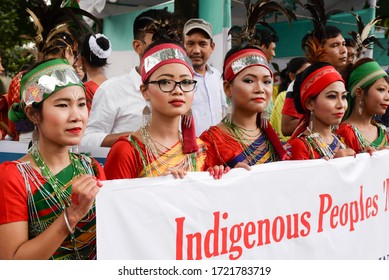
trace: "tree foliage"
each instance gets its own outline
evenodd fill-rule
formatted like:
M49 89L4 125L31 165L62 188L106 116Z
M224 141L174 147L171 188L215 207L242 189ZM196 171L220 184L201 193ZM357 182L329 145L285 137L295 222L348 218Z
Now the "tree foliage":
M389 37L389 1L385 0L379 0L377 4L377 5L378 6L376 15L382 17L382 19L379 25L385 28L386 28L385 37Z
M31 54L26 53L26 48L22 46L26 43L25 39L21 38L21 34L31 33L33 28L30 22L26 9L29 1L0 0L0 39L1 37L0 45L0 49L4 67L7 74L11 76L14 75L23 64L31 63L33 58Z

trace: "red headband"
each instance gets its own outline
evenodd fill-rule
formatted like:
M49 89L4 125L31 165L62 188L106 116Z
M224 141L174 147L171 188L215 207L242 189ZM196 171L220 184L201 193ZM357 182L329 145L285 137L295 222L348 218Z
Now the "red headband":
M302 106L306 112L305 104L308 98L313 97L317 95L328 86L332 83L337 81L341 81L344 83L343 79L339 72L332 66L328 65L321 68L308 75L304 80L301 86L300 93L300 98Z
M309 97L313 97L317 95L328 86L332 83L338 81L342 81L344 84L344 81L339 72L332 66L328 65L318 69L306 77L302 83L300 91L300 98L302 106L306 113L300 120L289 141L299 136L307 127L309 123L309 114L307 114L306 103Z
M150 75L163 65L171 63L177 63L185 65L190 71L193 77L194 73L192 68L189 63L187 59L187 55L184 49L179 46L175 44L169 43L165 43L154 46L150 49L143 55L141 63L141 70L142 84L148 79Z
M261 50L253 49L243 49L231 55L225 62L224 65L224 79L230 82L235 78L237 74L248 67L255 66L262 66L269 70L271 76L272 76L272 72L269 67L265 54Z

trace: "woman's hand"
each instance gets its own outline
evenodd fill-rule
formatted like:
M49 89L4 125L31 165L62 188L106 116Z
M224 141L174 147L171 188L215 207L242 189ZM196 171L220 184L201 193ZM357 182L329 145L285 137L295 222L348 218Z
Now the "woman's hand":
M241 162L237 163L234 167L235 168L243 168L247 170L251 170L251 168L248 164L243 162Z
M168 167L165 172L162 173L161 176L172 175L175 179L179 178L183 179L186 175L188 173L184 170L179 169L172 167Z
M364 152L366 152L370 154L371 157L373 155L373 151L374 152L377 150L372 147L368 146L369 147L365 147L363 151Z
M79 221L86 215L92 206L94 202L96 196L102 186L101 182L92 175L85 174L80 176L76 177L72 183L72 192L71 196L72 202L67 211L70 227L74 228Z
M207 170L214 179L221 179L222 175L227 173L230 169L230 167L224 167L224 165L216 165L213 167L209 167Z
M389 145L385 145L387 146L383 146L379 148L377 149L379 150L384 150L389 149ZM369 147L372 149L374 148Z
M344 148L346 149L341 149L337 151L337 152L334 156L334 158L338 158L342 157L351 156L356 157L356 153L353 149L349 148Z

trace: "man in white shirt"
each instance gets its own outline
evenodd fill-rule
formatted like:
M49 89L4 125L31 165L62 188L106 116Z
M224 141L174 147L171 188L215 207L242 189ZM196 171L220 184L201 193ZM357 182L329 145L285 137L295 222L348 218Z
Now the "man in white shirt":
M194 78L197 82L196 90L192 106L192 112L194 117L196 128L196 135L198 136L211 126L220 122L226 111L227 106L226 99L223 88L223 82L220 71L210 66L207 62L215 47L212 37L212 29L211 24L199 18L194 18L189 20L185 23L183 31L184 41L184 45L190 59L191 59L195 73Z
M109 79L100 85L93 98L92 106L88 122L84 136L81 142L81 146L92 146L111 147L120 136L128 135L139 128L142 122L142 111L146 103L140 91L141 79L139 66L135 66L129 73ZM157 9L151 9L142 13L135 18L133 29L134 39L132 44L135 51L139 56L140 59L144 51L152 41L152 33L145 33L142 29L151 23L153 18L157 18L161 10Z

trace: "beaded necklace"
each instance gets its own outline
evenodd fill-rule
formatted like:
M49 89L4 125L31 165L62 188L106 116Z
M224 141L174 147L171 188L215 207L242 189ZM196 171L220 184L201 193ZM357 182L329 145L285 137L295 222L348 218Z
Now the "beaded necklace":
M228 118L224 118L222 121L227 127L234 139L241 145L243 152L242 151L243 156L247 159L252 158L253 155L258 153L261 149L262 152L267 151L271 151L271 161L275 161L276 159L274 151L272 146L267 140L261 141L255 141L260 137L261 133L260 128L249 130L241 127L235 124ZM252 132L258 129L258 133L254 135L251 135L247 132Z
M327 157L330 159L334 158L335 154L335 148L339 146L342 149L346 148L344 144L337 138L337 136L332 133L331 134L334 138L333 142L329 145L327 144L318 132L313 133L308 127L307 129L310 133L306 138L307 142L317 151L318 151L322 158L323 157Z
M378 135L377 139L372 142L367 141L359 130L355 125L351 125L354 131L358 141L360 148L361 151L368 147L372 147L372 148L376 149L387 144L385 134L386 136L386 130L379 124L373 121L371 123L378 128Z
M182 154L182 138L181 133L179 140L181 144L177 151L172 152L172 148L167 147L163 145L158 142L150 135L148 131L147 126L141 126L140 131L145 148L145 155L142 153L140 153L145 170L146 176L153 176L153 169L160 176L164 171L163 169L161 172L161 167L171 166L171 162L175 159L182 157L174 166L176 168L188 171L195 171L196 167L195 153L187 154ZM157 143L166 149L166 151L162 151L157 147ZM136 145L138 150L140 151L140 148Z
M235 139L242 144L243 147L245 148L252 143L253 140L257 139L261 132L259 128L251 129L246 129L237 125L230 120L226 118L225 117L222 121L227 127ZM251 135L247 132L255 132L253 131L258 131L258 133L254 135Z
M42 175L52 188L55 195L52 195L46 188L42 187L37 190L48 203L54 215L58 217L66 208L70 206L71 201L70 190L71 181L64 183L62 182L53 174L44 161L39 151L37 142L36 141L28 151L39 168ZM76 154L68 153L73 171L71 178L75 178L81 174L94 174L93 168L91 166L91 158L81 154L81 161ZM49 225L46 221L41 221L37 214L37 208L32 198L28 200L33 202L30 210L29 210L32 223L32 229L34 234L37 235L44 231ZM70 233L70 238L77 260L82 258L78 250L77 244L81 244L86 245L88 242L75 239L75 232L78 231L79 233L86 232L93 232L96 230L84 230L76 226L74 233ZM94 215L95 210L94 207L88 213L80 222L82 223L89 222ZM66 250L69 250L65 247L60 247Z
M36 143L30 148L29 153L32 157L39 168L42 175L45 179L53 188L56 198L62 207L64 209L69 206L71 201L70 197L70 193L68 192L67 187L69 182L65 183L60 182L58 178L53 174L44 161L39 151L37 143ZM69 152L69 156L73 170L73 178L79 174L85 174L85 166L83 166L76 155Z

